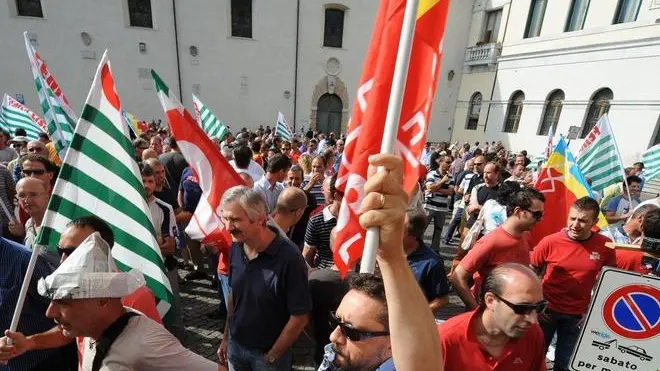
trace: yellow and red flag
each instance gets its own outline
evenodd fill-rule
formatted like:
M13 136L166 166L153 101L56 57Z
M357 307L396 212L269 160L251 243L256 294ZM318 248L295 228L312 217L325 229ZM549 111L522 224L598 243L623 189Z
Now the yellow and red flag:
M363 189L367 174L369 156L380 152L381 142L374 139L383 137L385 121L403 22L406 0L381 0L366 57L350 122L343 156L338 175L337 188L344 193L337 226L338 232L333 246L335 262L343 275L362 257L365 233L359 223L359 208L364 195ZM449 0L420 0L416 20L416 25L395 148L404 160L404 188L410 192L418 178L422 150L425 142L432 103L435 94L442 53L442 44Z

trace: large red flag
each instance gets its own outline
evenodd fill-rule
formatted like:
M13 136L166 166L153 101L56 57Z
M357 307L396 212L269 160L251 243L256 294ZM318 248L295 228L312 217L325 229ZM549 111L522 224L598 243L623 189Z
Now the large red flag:
M221 247L228 247L231 240L225 229L220 216L220 207L221 197L227 189L237 185L244 185L243 181L224 157L219 150L197 123L193 116L188 112L154 71L151 72L155 81L160 101L166 114L171 132L183 154L198 179L202 194L200 201L185 232L193 239L198 240L205 244L214 244Z
M401 32L406 0L382 0L378 11L355 102L337 182L338 189L344 193L337 226L337 234L333 248L335 262L343 275L359 260L362 254L365 232L359 224L359 211L368 169L368 156L380 152L381 142L374 138L382 138ZM418 178L421 154L426 137L428 122L440 67L442 42L449 0L420 0L397 139L396 151L404 158L404 188L411 191Z

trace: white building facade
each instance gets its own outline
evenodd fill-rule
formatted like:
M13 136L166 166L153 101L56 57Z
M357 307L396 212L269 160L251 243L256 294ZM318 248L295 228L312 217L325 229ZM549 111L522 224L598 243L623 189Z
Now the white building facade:
M625 163L629 165L638 160L645 149L660 141L660 96L657 92L660 85L660 74L654 71L660 63L660 0L491 0L475 1L463 77L452 129L452 141L503 141L506 147L516 151L527 149L531 155L542 153L546 145L548 132L566 135L572 125L580 128L578 139L571 141L571 149L576 152L587 134L602 114L608 113ZM499 24L494 36L490 36L489 29L498 18ZM501 11L500 17L492 15Z
M108 49L117 88L123 107L137 117L148 121L163 117L149 72L153 67L180 97L187 108L192 106L191 94L196 94L218 117L235 130L242 127L273 126L279 110L297 131L310 128L321 131L345 132L379 2L359 0L293 0L279 1L257 0L63 0L59 1L27 0L8 0L0 2L0 51L0 89L18 98L39 113L39 105L25 53L22 31L29 30L30 38L74 107L82 107L103 49ZM472 1L451 1L439 85L429 130L429 141L449 140L462 74L463 61L472 10Z

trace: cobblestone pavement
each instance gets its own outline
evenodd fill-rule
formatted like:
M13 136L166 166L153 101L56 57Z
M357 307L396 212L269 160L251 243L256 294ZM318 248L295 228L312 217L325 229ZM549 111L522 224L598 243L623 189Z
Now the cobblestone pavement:
M211 280L202 280L188 281L185 285L181 285L182 316L185 328L185 334L182 343L195 352L207 358L217 362L216 352L221 340L224 327L225 320L210 319L207 315L219 306L217 289L211 288ZM315 364L313 360L313 341L304 334L295 344L293 350L294 370L316 370ZM453 292L450 296L450 302L439 314L438 319L445 319L464 311L463 304ZM447 270L451 262L456 245L442 245L440 249ZM432 229L432 224L427 231L425 238L426 242L430 244ZM185 275L186 271L179 270L181 276Z

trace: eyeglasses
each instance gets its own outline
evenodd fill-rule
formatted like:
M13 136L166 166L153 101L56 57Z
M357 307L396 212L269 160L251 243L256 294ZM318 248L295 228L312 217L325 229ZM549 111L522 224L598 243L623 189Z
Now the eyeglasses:
M57 247L57 251L60 256L61 257L66 254L68 256L72 254L75 250L77 248L73 247L67 247L63 248L61 247Z
M491 293L501 301L505 303L506 305L512 309L515 314L520 315L525 315L530 314L535 311L537 313L544 313L547 308L548 303L545 299L540 302L535 304L515 304L510 302L496 294Z
M28 176L37 175L37 176L45 174L46 171L45 170L37 169L23 169L22 172L24 176Z
M369 339L375 337L385 336L389 336L391 334L387 331L377 332L371 332L359 330L354 328L350 325L344 323L340 321L335 312L330 312L329 322L331 329L335 329L338 326L345 337L352 341L361 341Z
M544 212L539 210L537 211L533 211L526 208L520 208L523 210L531 213L534 219L538 220L537 221L541 220L544 214Z

